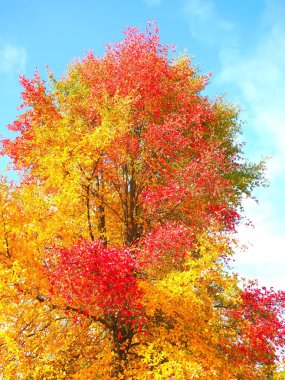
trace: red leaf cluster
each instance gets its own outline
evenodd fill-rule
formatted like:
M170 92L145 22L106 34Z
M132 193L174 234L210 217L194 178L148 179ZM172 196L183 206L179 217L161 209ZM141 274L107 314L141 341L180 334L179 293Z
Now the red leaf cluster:
M231 357L238 363L244 362L248 364L258 362L262 365L273 365L281 353L280 349L285 344L285 323L284 319L285 295L285 291L277 291L265 287L259 288L257 282L253 282L245 287L241 294L241 304L236 308L231 309L229 313L233 324L239 333L240 338Z
M54 257L56 264L50 273L51 284L52 286L51 292L55 295L59 295L65 299L66 303L77 309L96 315L106 315L110 313L117 315L125 319L134 319L138 320L142 314L142 306L139 301L143 293L139 288L137 278L135 274L139 266L134 254L127 248L107 248L102 245L100 241L89 242L83 240L69 248L56 248L54 252Z

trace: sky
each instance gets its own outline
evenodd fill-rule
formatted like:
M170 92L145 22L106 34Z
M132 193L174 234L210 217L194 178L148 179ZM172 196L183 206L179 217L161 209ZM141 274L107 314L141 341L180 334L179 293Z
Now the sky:
M162 43L176 46L177 55L185 51L193 58L193 64L198 65L201 72L212 73L211 82L206 91L209 96L224 95L230 101L238 104L241 110L240 119L242 123L243 139L246 143L244 150L247 159L257 161L267 156L267 167L266 176L271 184L266 188L257 189L255 193L258 203L252 200L244 200L245 216L252 221L254 229L241 225L238 232L241 243L247 245L247 250L238 249L233 266L243 277L259 280L259 284L285 290L285 22L285 0L107 0L103 1L91 0L28 0L0 0L0 132L3 137L11 136L6 126L16 118L20 101L19 75L32 76L36 68L45 77L47 64L58 78L64 73L68 64L91 50L97 55L103 56L106 43L112 43L123 39L122 31L128 26L137 26L144 31L148 21L156 20L159 26ZM7 159L0 157L0 170L5 168Z

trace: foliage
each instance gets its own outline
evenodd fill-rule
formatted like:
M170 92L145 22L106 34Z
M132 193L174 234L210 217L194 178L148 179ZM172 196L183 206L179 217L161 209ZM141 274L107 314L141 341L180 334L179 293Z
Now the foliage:
M161 45L157 29L152 25L143 34L134 28L126 29L124 41L107 47L105 56L101 58L90 53L70 65L66 74L58 81L50 71L47 85L37 72L32 79L21 77L23 105L22 112L9 128L18 133L14 140L2 140L2 154L8 154L21 177L20 183L1 182L1 293L0 368L3 379L25 378L30 379L264 379L272 375L284 343L284 293L258 287L255 282L240 289L238 276L228 273L227 260L232 254L233 234L240 219L240 209L243 196L250 196L253 188L262 182L262 165L251 164L244 160L239 140L238 109L221 99L210 100L202 93L210 78L196 73L188 57L168 58L168 47Z

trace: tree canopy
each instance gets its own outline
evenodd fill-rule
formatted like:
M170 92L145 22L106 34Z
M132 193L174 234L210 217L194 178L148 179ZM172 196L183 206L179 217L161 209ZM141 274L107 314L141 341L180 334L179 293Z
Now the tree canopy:
M200 74L192 65L189 56L169 57L169 48L161 44L156 26L151 24L144 33L135 28L127 28L123 41L107 47L104 57L97 57L92 52L68 66L67 73L58 80L49 70L47 82L36 72L33 78L20 77L23 88L21 114L9 127L17 136L13 139L2 140L2 153L9 156L21 178L14 184L2 177L0 199L1 203L0 242L1 265L0 336L0 371L3 379L220 379L267 379L273 374L284 347L284 292L259 287L255 281L241 286L238 276L231 273L227 261L232 256L236 228L241 218L242 199L252 196L252 190L262 182L262 164L252 164L245 159L239 139L240 129L237 108L222 98L209 99L203 92L209 81L209 76Z

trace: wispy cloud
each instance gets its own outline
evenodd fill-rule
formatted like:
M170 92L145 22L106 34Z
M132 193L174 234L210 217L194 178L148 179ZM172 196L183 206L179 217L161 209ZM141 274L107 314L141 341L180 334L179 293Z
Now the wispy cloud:
M235 47L221 49L220 54L221 70L216 82L234 94L242 106L247 123L254 132L254 136L249 143L248 153L254 158L263 155L269 155L273 157L268 163L268 176L271 182L270 188L259 193L260 205L254 207L250 204L245 204L245 212L253 221L255 229L251 231L242 226L239 232L242 240L249 242L248 252L237 257L237 267L250 276L254 275L259 277L263 283L285 289L285 279L281 269L285 267L285 238L284 231L285 219L281 209L285 210L284 202L285 182L285 108L284 104L285 94L285 27L283 22L285 15L284 3L276 1L267 1L263 14L260 18L260 29L256 44L249 49L243 49Z
M239 93L243 102L246 106L251 118L251 123L255 127L262 142L268 146L268 138L274 145L274 149L280 154L285 155L285 109L284 105L285 93L285 28L279 24L274 24L266 36L262 36L261 40L251 54L245 56L242 51L224 50L221 53L221 58L222 68L219 77L220 84L234 86Z
M202 1L196 0L188 0L185 4L185 10L187 11L187 15L191 17L191 16L197 18L200 22L203 21L207 21L213 18L215 12L214 11L213 3L211 1L207 0L200 2Z
M27 58L27 54L24 48L13 45L11 43L7 43L0 47L0 73L9 74L7 73L12 73L16 71L24 71L26 64Z
M160 5L162 2L162 0L143 0L144 2L144 4L145 2L147 6L151 7Z
M188 23L190 31L192 36L207 43L213 43L221 40L220 35L226 33L230 33L234 28L234 24L230 21L226 19L221 17L217 12L214 6L214 2L211 0L184 0L184 8L183 10L184 16Z
M258 278L260 284L270 287L271 285L277 289L285 289L285 279L284 275L285 259L284 246L285 248L285 236L276 232L274 226L271 221L272 211L270 202L262 201L259 206L252 201L248 201L245 206L248 214L253 222L255 228L250 228L242 224L238 231L241 245L244 244L248 248L244 251L241 249L236 253L234 265L237 271L241 273L245 277L253 279Z

